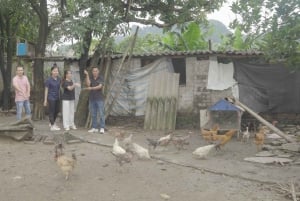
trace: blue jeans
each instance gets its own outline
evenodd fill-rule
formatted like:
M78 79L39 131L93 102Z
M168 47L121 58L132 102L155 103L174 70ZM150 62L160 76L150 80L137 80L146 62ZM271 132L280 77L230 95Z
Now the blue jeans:
M31 114L30 104L29 100L24 100L26 101L16 101L16 111L17 115L16 113L17 120L21 120L22 118L22 113L23 107L25 108L25 112L26 116L29 116L30 118Z
M100 115L100 128L105 128L105 121L104 104L104 100L95 101L91 101L90 99L89 104L89 109L91 114L92 122L92 128L96 128L97 129L99 128L98 119L98 111Z

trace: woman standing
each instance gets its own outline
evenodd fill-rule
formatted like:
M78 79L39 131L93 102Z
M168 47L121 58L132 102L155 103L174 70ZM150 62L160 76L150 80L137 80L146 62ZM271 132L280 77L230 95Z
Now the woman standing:
M72 72L69 70L65 70L64 73L64 77L62 83L63 92L62 99L63 120L63 125L65 130L67 131L71 129L77 129L74 123L74 115L75 95L75 89L76 85L78 87L81 85L78 83L73 83L72 78Z
M45 82L45 89L44 102L44 106L46 106L48 105L49 114L50 128L51 131L56 131L61 129L55 124L55 123L58 112L59 114L60 104L60 86L61 80L59 76L59 72L58 68L56 64L54 64L51 69L51 75Z

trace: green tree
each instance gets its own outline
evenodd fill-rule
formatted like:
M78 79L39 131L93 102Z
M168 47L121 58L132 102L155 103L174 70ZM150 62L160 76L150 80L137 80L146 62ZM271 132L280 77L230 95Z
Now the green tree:
M241 50L245 48L244 46L244 42L243 40L241 31L239 27L236 27L234 34L233 47L234 50Z
M232 11L239 17L232 23L231 27L236 27L240 25L241 31L245 32L249 41L253 41L258 49L263 51L267 59L271 62L285 61L288 67L296 69L300 69L299 45L300 33L300 5L299 0L274 0L270 1L264 0L258 0L252 1L244 0L240 0L232 3Z
M10 105L12 105L10 101L11 93L11 86L12 66L13 56L15 56L15 50L16 50L15 46L17 39L21 37L22 39L26 38L26 34L31 35L29 34L33 32L28 32L27 28L32 28L32 26L26 21L30 16L26 10L28 6L25 1L20 0L20 1L1 0L0 15L0 68L3 80L3 84L4 88L2 95L3 101L3 109L5 110L9 109Z
M186 24L181 27L180 32L176 31L171 31L166 33L162 38L162 40L161 45L166 49L174 51L178 51L197 50L201 50L208 49L208 43L205 41L204 36L201 31L199 24L195 22L191 22Z

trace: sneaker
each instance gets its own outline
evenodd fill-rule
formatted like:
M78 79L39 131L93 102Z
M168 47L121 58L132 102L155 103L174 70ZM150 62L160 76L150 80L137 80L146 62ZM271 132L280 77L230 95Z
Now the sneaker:
M77 128L74 124L72 127L71 125L71 129L76 130Z
M101 134L104 134L104 128L101 128L100 131Z
M89 133L93 133L98 132L98 129L94 128L90 128L92 129L88 130Z
M50 127L51 132L52 131L57 131L61 129L55 125L54 125Z
M69 128L65 128L65 131L69 131L71 129Z

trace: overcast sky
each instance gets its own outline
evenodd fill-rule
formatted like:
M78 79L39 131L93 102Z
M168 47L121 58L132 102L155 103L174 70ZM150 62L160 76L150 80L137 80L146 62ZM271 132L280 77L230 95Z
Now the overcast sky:
M230 5L229 3L225 3L220 10L208 15L208 19L214 19L220 21L228 27L230 22L234 20L235 16L234 15L231 11L229 5ZM233 0L229 0L230 3Z

